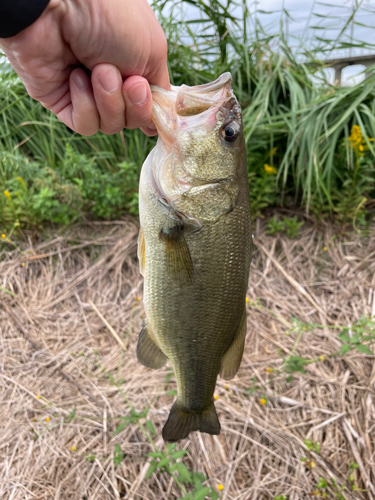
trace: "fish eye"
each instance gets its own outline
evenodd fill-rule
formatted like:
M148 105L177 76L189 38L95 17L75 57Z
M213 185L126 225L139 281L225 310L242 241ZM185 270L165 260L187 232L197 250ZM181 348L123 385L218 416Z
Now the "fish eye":
M228 124L223 128L222 133L223 137L225 141L231 143L235 141L239 135L239 132L238 127L235 127L234 124Z

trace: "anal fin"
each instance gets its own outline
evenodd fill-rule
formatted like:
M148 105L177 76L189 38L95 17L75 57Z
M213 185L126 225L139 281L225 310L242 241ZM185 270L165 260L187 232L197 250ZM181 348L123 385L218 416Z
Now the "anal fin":
M153 339L152 332L150 336L148 325L145 324L142 329L139 335L138 340L136 351L137 358L140 363L145 366L149 368L156 369L163 367L166 363L168 359L167 357L161 350Z
M241 362L244 349L245 340L246 334L246 310L244 310L240 324L236 334L230 346L224 355L222 361L220 371L220 377L226 380L232 379L236 374L239 368Z

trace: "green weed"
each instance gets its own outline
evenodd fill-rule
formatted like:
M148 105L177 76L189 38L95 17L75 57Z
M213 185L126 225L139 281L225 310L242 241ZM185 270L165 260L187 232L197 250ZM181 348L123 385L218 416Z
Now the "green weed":
M34 161L30 161L24 156L0 152L0 222L5 228L9 228L16 223L19 228L38 228L45 222L49 222L66 225L72 222L83 213L90 214L94 217L110 219L116 218L125 210L134 214L138 214L138 188L139 168L133 163L123 161L117 165L114 171L103 170L95 158L76 153L68 144L64 156L54 169Z
M303 226L305 222L298 222L296 214L293 218L283 217L282 221L279 221L276 215L270 219L267 224L267 229L266 231L268 235L273 235L279 232L284 232L288 237L292 239L298 236L298 232L299 228Z
M310 494L313 496L324 498L332 498L331 494L332 496L338 500L345 500L343 493L346 489L352 492L359 490L355 483L355 478L354 471L358 468L358 464L350 460L349 469L349 473L347 478L347 482L351 485L349 489L345 484L338 484L334 478L330 476L329 481L319 476L319 480L316 486L316 490Z
M354 321L350 327L346 326L332 325L324 325L313 323L304 323L295 318L292 319L292 324L286 332L286 335L297 335L291 352L285 357L281 351L278 351L283 363L277 368L266 367L266 372L270 374L269 378L265 384L260 383L257 377L253 377L252 384L248 389L250 396L262 390L261 398L266 398L267 391L267 387L275 381L281 378L288 383L292 382L295 374L300 373L304 375L308 366L312 364L325 361L327 359L344 357L348 352L355 350L361 354L370 355L374 355L373 351L369 348L375 343L375 320L366 316L362 316L360 320ZM314 358L298 355L296 352L299 344L304 336L315 329L324 329L329 328L335 330L339 330L337 337L341 344L340 349L332 353L323 353L319 356ZM249 307L265 311L274 316L274 314L263 306L258 302L248 302Z
M175 451L176 447L176 444L168 444L165 452L162 451L152 452L147 455L153 459L150 463L145 479L149 479L155 472L164 472L169 474L175 480L177 484L183 484L191 490L190 492L186 492L182 500L204 500L207 496L213 500L217 500L220 496L212 487L203 485L208 480L204 474L197 472L191 472L183 462L177 462L177 460L185 456L188 452L184 449Z
M321 453L320 452L320 443L318 442L312 442L311 440L305 439L304 442L308 452L308 457L301 457L300 460L302 462L308 467L312 468L315 467L315 463L313 460L312 452L314 452L317 454Z
M338 337L342 343L340 350L340 354L343 355L352 350L356 350L361 353L372 355L374 354L368 346L373 344L375 340L375 321L362 316L360 320L356 322L350 327L344 327Z
M279 221L277 216L276 215L274 216L268 220L266 233L269 235L274 235L285 230L285 224L283 221Z

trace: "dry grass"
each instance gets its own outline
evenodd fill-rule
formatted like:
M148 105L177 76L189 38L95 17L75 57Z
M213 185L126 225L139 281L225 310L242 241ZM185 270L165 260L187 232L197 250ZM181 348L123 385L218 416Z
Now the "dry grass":
M122 432L112 437L121 417L130 414L126 399L138 412L150 406L149 416L157 432L156 445L164 449L159 433L174 399L165 392L175 388L174 378L165 385L166 369L151 371L139 365L135 356L135 346L143 314L141 301L142 287L136 260L136 223L126 220L117 223L81 226L34 245L30 241L19 243L24 253L7 245L0 254L0 400L0 498L5 500L164 499L175 499L184 495L165 472L143 480L148 467L146 454L153 449L136 424L126 426ZM225 485L220 498L244 500L272 499L277 495L284 495L289 499L305 499L315 495L319 476L347 486L343 498L375 499L375 418L374 395L375 364L372 356L352 353L311 364L289 384L283 375L261 392L249 393L254 377L263 383L271 377L266 368L277 368L295 345L297 334L286 335L293 316L304 322L349 325L361 316L375 314L375 236L365 238L354 235L335 235L332 228L307 227L295 242L283 236L265 236L264 223L258 222L256 233L257 248L254 253L249 290L248 338L241 370L226 390L223 380L218 382L216 406L222 426L221 436L215 437L195 433L180 445L190 451L184 461L190 469L205 472L212 486ZM324 328L308 330L296 348L297 353L311 358L335 352L338 348L337 331ZM305 438L321 443L320 453L312 453L313 468L299 459L307 455ZM350 492L348 480L350 460L360 463L354 480L361 491ZM113 459L115 443L120 444L125 457L116 469ZM103 370L108 371L121 385L122 392L111 382ZM266 406L259 403L262 395L268 397ZM337 498L331 487L326 498ZM74 418L68 417L75 408Z

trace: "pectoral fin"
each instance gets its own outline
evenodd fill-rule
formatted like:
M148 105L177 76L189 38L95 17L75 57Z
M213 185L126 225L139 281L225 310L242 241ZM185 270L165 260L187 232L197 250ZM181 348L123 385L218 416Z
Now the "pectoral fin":
M139 262L140 269L140 273L144 276L145 268L145 260L146 256L145 249L145 242L143 230L141 227L139 232L138 239L138 249L137 253Z
M236 374L239 368L243 354L246 334L246 312L245 309L238 330L232 343L224 355L222 361L220 371L220 377L226 380L232 379Z
M140 363L145 366L149 368L155 369L159 369L165 365L168 359L165 355L160 349L153 338L153 336L147 325L144 325L139 335L136 351L137 358Z
M160 232L160 237L164 243L165 247L167 267L167 271L170 277L175 281L179 281L182 279L191 282L193 277L193 267L190 253L184 234L184 228L182 224L177 224L173 227L163 228Z

